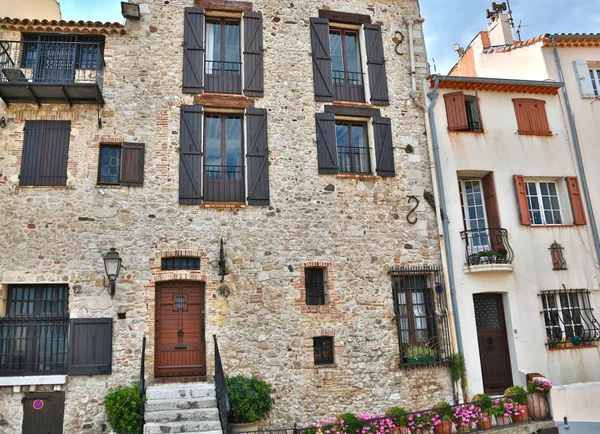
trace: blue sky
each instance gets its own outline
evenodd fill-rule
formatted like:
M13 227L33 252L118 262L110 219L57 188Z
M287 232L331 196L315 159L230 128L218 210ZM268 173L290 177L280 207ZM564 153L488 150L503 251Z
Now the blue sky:
M487 29L486 9L491 9L492 0L421 0L421 12L425 20L424 28L429 59L432 66L434 58L438 73L446 74L458 58L453 49L454 43L460 43L464 48L479 31ZM511 0L511 6L516 25L523 21L522 37L524 40L545 33L593 33L600 32L600 0ZM124 22L120 12L120 0L60 0L63 18L67 20L82 20Z

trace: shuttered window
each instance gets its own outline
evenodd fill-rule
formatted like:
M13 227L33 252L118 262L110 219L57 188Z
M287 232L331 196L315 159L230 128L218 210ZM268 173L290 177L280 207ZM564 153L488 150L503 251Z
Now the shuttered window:
M89 375L110 374L112 362L112 318L94 318L90 319L72 319L69 346L69 375Z
M26 121L25 125L20 177L20 186L65 186L67 178L67 168L71 121Z
M518 133L524 135L543 135L547 136L552 135L549 125L546 112L545 101L533 99L513 99L518 127Z
M482 126L477 97L469 95L465 95L461 92L444 94L446 113L447 117L448 129L452 131L482 131Z
M99 155L98 184L133 186L143 186L144 169L145 143L123 143L122 145L108 144L101 144Z
M586 223L585 209L584 208L582 197L579 185L578 178L573 176L574 177L567 177L566 182L573 214L573 225L585 225Z
M588 62L584 60L577 60L573 62L575 75L580 93L581 98L594 98L600 96L600 68L592 68Z

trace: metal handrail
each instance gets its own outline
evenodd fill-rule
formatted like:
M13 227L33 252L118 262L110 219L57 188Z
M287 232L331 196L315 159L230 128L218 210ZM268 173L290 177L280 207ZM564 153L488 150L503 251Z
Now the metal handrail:
M223 434L229 434L229 427L228 420L230 411L230 407L225 375L222 365L217 339L216 335L213 335L215 352L215 388L220 421Z
M144 423L144 418L145 408L144 404L145 388L145 356L146 338L144 335L142 342L141 362L140 369L139 391L140 399L140 404L141 406L140 413L142 417L142 423Z
M508 231L503 228L481 228L479 229L473 229L461 232L461 239L465 240L465 253L466 265L471 266L502 263L511 264L514 259L514 253L508 239Z

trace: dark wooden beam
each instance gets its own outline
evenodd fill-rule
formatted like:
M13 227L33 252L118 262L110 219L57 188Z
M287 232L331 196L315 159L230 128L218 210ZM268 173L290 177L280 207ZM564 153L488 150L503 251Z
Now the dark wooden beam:
M221 11L226 12L237 12L252 11L252 3L248 2L237 1L227 0L194 0L194 6L196 7L203 8L209 10Z
M325 105L325 113L332 113L339 116L345 116L368 117L377 117L381 116L381 110L376 108L362 107L347 106L333 105Z
M371 24L371 16L367 15L358 14L327 10L319 10L319 17L327 19L330 21L342 23L353 24Z

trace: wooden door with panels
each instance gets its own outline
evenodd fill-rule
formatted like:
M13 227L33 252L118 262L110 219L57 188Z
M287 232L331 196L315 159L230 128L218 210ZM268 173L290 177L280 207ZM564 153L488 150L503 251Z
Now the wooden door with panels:
M65 398L65 392L27 392L22 399L23 407L23 415L22 434L63 434L63 429Z
M176 281L157 284L156 291L156 340L155 373L156 377L206 377L205 312L205 288L203 283L199 282Z

